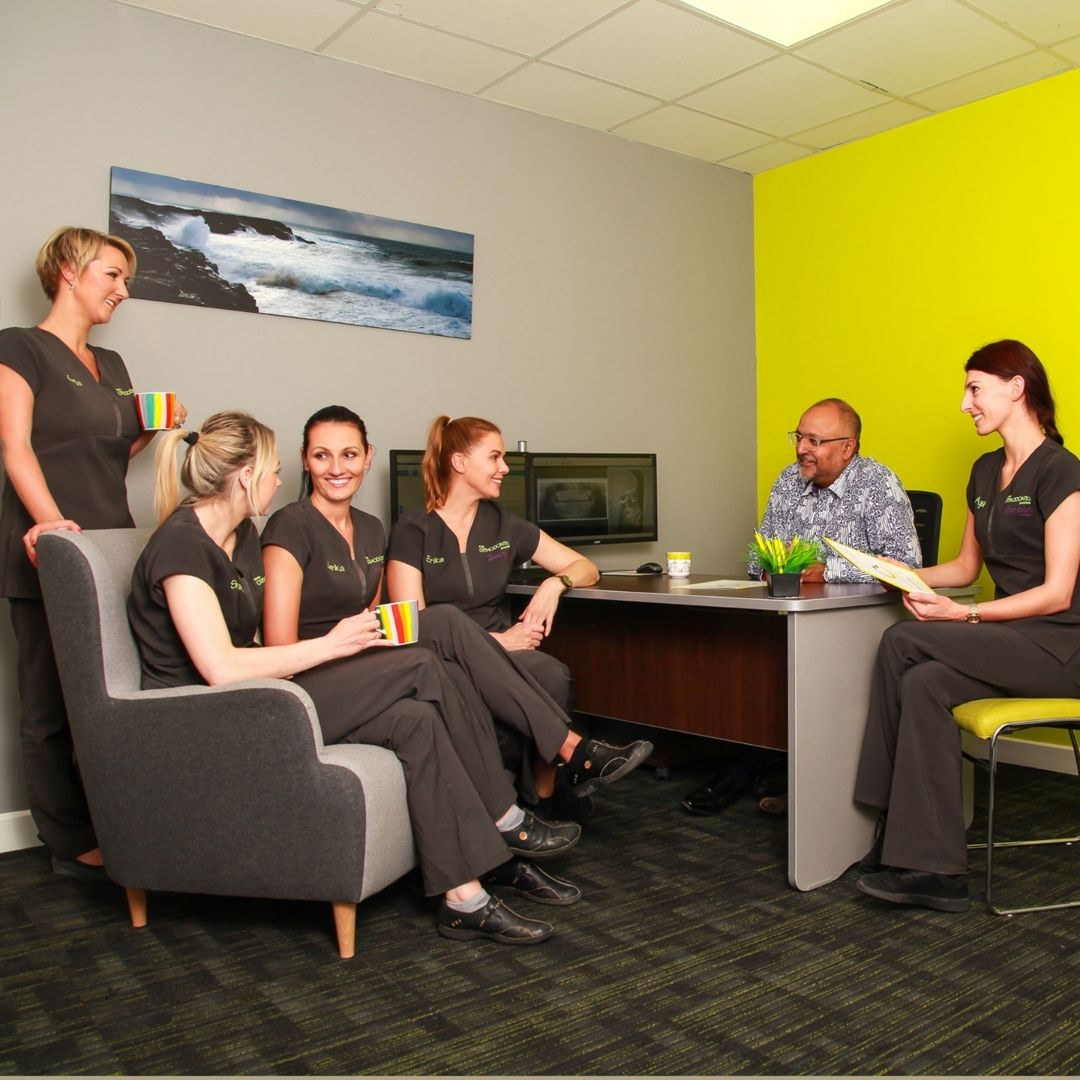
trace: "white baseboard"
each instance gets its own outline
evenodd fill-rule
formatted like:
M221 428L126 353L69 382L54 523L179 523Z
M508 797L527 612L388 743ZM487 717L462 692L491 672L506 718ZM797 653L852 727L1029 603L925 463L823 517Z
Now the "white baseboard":
M40 846L41 842L38 838L36 827L28 810L24 810L0 814L0 854Z

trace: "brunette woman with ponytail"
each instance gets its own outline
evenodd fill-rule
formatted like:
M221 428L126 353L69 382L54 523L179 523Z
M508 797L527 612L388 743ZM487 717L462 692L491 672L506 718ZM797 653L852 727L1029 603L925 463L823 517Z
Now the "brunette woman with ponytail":
M948 911L964 911L968 904L959 730L950 709L964 701L990 697L1080 697L1080 461L1064 447L1046 372L1032 350L1017 340L1002 340L979 348L968 360L962 410L970 415L979 436L998 435L1003 445L976 460L967 487L967 517L959 554L951 561L919 571L933 588L972 585L984 564L995 584L994 600L966 606L938 593L905 593L904 605L917 621L894 624L883 636L878 655L855 798L882 811L876 846L860 864L859 890L881 900Z
M245 413L223 412L209 417L199 431L169 433L158 448L156 502L160 524L134 568L128 614L141 654L144 688L226 683L251 678L293 678L314 700L325 742L364 742L391 748L403 763L409 809L426 894L445 896L438 910L438 932L453 939L483 938L506 944L534 944L552 935L550 924L522 918L484 891L478 876L506 863L512 853L534 858L572 846L564 838L521 826L523 815L502 769L489 723L468 711L437 657L419 648L386 648L376 615L370 609L340 620L324 634L286 644L255 647L262 613L264 574L259 538L250 518L265 514L279 484L280 466L273 432ZM180 478L189 494L179 503L175 454L184 443Z

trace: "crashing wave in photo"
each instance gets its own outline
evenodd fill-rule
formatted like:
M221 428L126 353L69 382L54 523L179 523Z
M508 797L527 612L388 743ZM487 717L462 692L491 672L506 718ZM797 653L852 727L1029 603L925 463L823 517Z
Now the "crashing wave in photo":
M234 189L115 167L111 168L110 231L130 241L138 257L138 271L130 286L131 297L361 325L460 338L471 338L474 236L469 234Z

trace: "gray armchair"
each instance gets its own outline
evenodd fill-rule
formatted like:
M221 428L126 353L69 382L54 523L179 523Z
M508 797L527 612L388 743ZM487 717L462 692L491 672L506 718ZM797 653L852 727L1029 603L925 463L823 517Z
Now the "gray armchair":
M401 765L386 748L358 745L324 746L313 703L303 690L287 680L263 679L216 687L196 686L165 690L140 690L140 662L125 612L132 568L149 534L144 530L105 530L85 533L48 532L38 544L41 583L81 773L109 876L126 889L133 926L146 925L146 892L154 890L332 902L340 954L344 959L354 954L356 903L391 883L416 865Z

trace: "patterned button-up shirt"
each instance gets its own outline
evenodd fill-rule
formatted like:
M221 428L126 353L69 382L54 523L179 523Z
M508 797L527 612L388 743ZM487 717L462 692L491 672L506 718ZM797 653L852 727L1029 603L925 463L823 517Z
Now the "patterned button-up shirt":
M899 480L891 470L873 459L856 455L830 487L822 488L802 479L795 463L783 470L773 485L759 531L766 537L778 537L788 543L795 535L811 541L829 537L847 545L875 555L886 556L915 567L922 566L921 551L915 530L910 502ZM868 582L873 581L824 544L826 582ZM760 567L751 562L747 569L752 576L760 575Z

